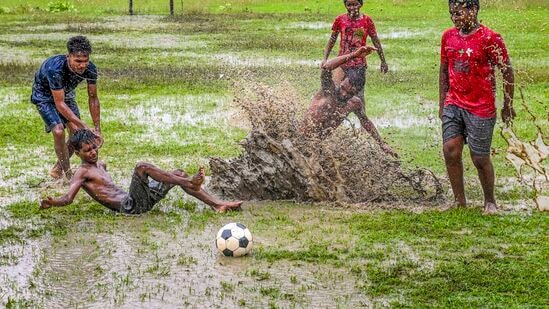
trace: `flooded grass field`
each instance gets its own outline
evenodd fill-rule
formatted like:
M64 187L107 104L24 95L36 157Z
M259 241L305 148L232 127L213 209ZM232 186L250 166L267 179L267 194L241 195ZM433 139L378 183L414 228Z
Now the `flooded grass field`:
M0 304L9 308L140 308L266 308L356 308L414 306L455 307L549 307L548 218L532 204L533 191L517 180L513 166L505 160L506 141L496 132L493 145L497 198L503 211L498 216L481 216L482 194L473 165L465 155L466 187L471 207L439 214L437 205L410 203L344 205L295 203L291 201L245 202L242 212L218 215L176 188L150 213L134 217L115 214L80 192L72 205L40 212L39 198L66 192L67 184L52 181L47 172L55 162L51 136L44 133L42 120L29 100L34 71L50 55L65 53L66 39L79 33L88 36L95 50L91 58L101 72L98 86L105 143L100 153L116 183L127 189L136 161L149 161L164 169L182 168L191 173L208 164L209 157L234 158L243 152L239 144L251 127L233 104L235 85L245 77L273 87L290 82L298 105L306 106L319 86L319 65L333 18L344 11L341 1L204 1L187 5L176 1L176 16L167 16L167 5L135 3L136 16L126 16L126 1L72 1L77 11L48 13L48 1L26 1L5 0L0 5ZM438 71L440 35L450 24L446 3L433 4L422 1L367 1L362 10L375 20L391 71L385 75L379 74L379 58L370 56L366 90L366 111L389 144L396 149L405 168L427 168L445 179L438 112ZM523 140L535 140L538 126L546 139L549 125L549 53L547 19L549 8L544 1L525 1L487 1L479 14L483 23L504 35L517 75L517 87L524 89L525 103L537 118L535 126L517 97L515 131ZM218 229L228 222L243 222L252 232L256 241L252 255L237 259L221 257L213 243ZM79 87L77 99L84 121L90 123L85 86ZM346 125L357 126L353 117Z

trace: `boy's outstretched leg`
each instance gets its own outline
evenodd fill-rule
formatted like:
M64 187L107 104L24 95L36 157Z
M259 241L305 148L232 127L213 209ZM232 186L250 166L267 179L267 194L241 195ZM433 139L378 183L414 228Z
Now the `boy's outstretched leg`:
M197 189L200 187L201 183L197 185L197 181L191 181L191 177L183 177L179 175L172 172L165 171L158 168L152 164L144 162L140 162L136 164L135 170L142 178L150 177L156 181L168 184L182 186Z
M394 158L398 158L398 154L384 141L382 139L380 135L372 121L368 118L362 109L362 106L359 107L361 108L354 111L358 118L361 124L362 128L366 130L379 145L384 152L394 157Z
M200 168L198 173L190 178L183 170L177 170L173 172L168 172L160 169L153 165L148 163L141 162L136 165L136 171L143 177L150 177L156 181L179 186L186 192L202 201L212 207L212 209L218 212L225 212L229 210L235 210L240 208L242 201L234 202L226 202L212 196L201 188L205 178L204 169Z
M219 199L211 195L201 187L204 180L204 172L203 168L200 168L198 173L191 178L191 181L196 184L200 183L198 189L187 187L181 186L184 191L189 194L197 198L203 202L207 204L215 211L221 213L232 210L239 210L243 201L228 202ZM189 177L184 171L180 170L173 171L173 173L182 177Z

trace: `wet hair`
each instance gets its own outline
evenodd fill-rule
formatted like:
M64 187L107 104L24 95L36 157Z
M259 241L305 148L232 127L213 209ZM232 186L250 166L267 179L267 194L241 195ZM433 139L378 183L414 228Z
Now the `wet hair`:
M480 0L449 0L449 5L451 5L456 4L461 5L469 9L476 6L477 9L480 9Z
M76 131L73 136L70 137L69 141L69 145L75 150L79 150L81 149L83 144L86 143L95 143L97 136L90 130L86 129L82 129L77 131Z
M67 43L67 49L70 54L80 53L88 55L92 53L92 48L90 43L88 39L84 36L79 35L81 36L75 36L70 38Z
M358 1L362 6L363 4L363 0L358 0ZM346 4L348 0L343 0L344 4Z
M346 76L349 80L350 84L357 90L362 88L365 82L365 78L363 74L360 74L360 72L352 71L353 70L346 72Z

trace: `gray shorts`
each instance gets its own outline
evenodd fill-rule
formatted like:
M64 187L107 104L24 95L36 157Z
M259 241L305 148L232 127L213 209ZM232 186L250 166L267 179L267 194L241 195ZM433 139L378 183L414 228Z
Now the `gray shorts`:
M173 185L156 181L149 177L142 177L135 169L131 182L128 195L122 203L121 210L122 213L131 214L138 214L150 211L154 205L164 198L173 186Z
M442 125L443 143L447 142L451 139L460 135L464 137L465 141L469 146L471 152L476 155L487 156L491 154L491 145L496 118L481 118L455 105L446 105L443 110Z

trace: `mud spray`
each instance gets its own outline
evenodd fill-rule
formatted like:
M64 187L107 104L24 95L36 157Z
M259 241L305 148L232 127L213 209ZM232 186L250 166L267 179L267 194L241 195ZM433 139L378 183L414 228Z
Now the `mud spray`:
M514 167L521 182L532 189L535 193L534 197L534 201L539 210L544 211L549 211L549 177L548 172L543 163L545 159L549 156L549 149L544 140L545 134L539 125L536 117L530 110L526 104L522 88L519 88L521 99L521 104L531 119L537 130L537 138L533 141L526 142L519 139L511 127L506 127L502 129L501 134L508 144L506 158ZM534 174L529 180L523 172L523 167L530 167Z
M399 161L384 153L377 144L363 129L345 125L340 126L324 139L308 138L302 135L299 129L301 117L306 107L299 99L290 85L284 84L274 88L253 82L244 82L236 85L234 102L251 126L251 130L245 139L240 143L244 151L240 156L228 161L217 158L210 159L212 177L209 187L226 197L249 200L289 200L319 202L335 202L341 204L362 204L376 202L407 202L414 201L422 204L439 200L443 195L443 189L439 180L431 171L423 169L406 170L401 166Z

